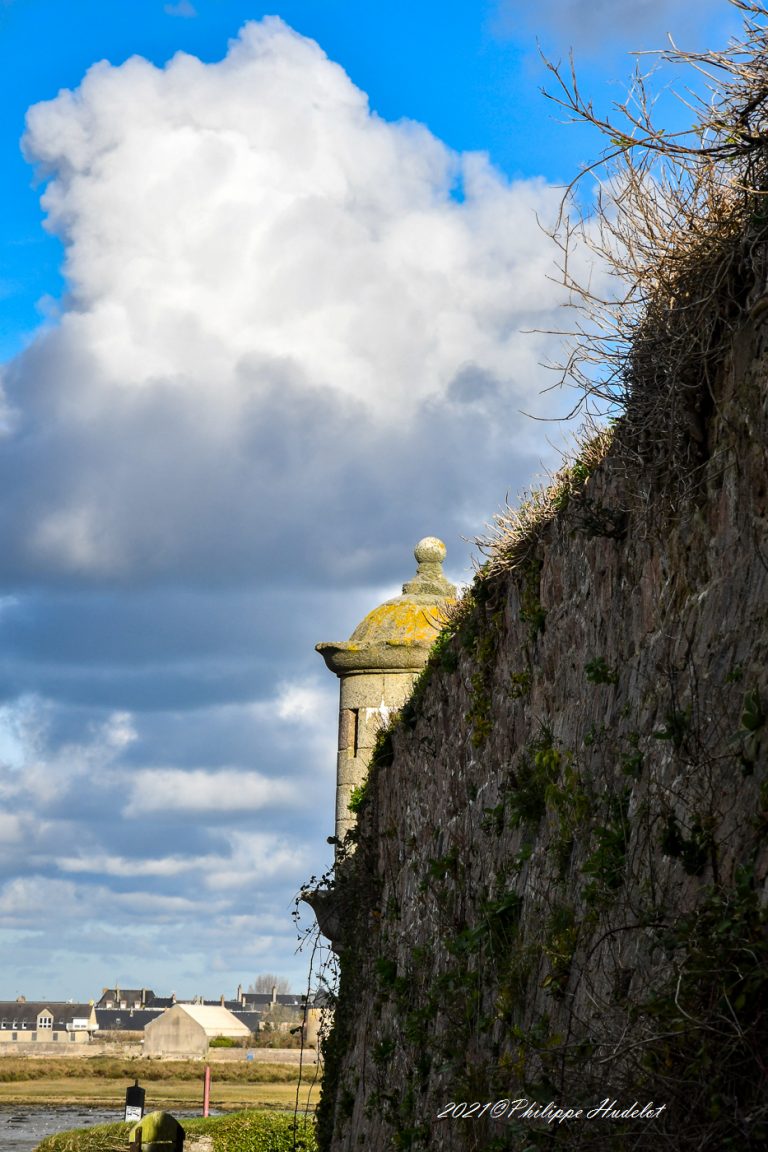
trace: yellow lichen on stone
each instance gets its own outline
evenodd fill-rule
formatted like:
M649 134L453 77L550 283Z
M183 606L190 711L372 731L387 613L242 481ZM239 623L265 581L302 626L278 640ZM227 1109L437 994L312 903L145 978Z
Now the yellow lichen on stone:
M384 603L370 612L353 632L348 645L358 648L370 644L378 644L431 646L446 621L445 606L453 600L423 605L404 596Z

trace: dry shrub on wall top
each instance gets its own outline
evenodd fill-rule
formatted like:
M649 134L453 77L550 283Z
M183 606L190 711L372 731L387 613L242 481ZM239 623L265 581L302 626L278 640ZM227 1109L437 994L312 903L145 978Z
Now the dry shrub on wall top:
M684 483L679 492L689 490L707 456L707 421L715 403L714 382L734 329L766 292L768 221L768 5L743 0L729 0L744 15L743 33L723 51L689 52L674 46L654 54L662 75L665 63L690 69L697 93L680 96L693 121L685 130L671 132L655 122L649 79L638 70L628 98L603 117L580 92L574 70L547 63L554 83L547 95L578 121L597 127L607 144L597 160L580 174L567 191L555 236L562 253L561 269L578 320L566 335L570 353L559 367L562 381L580 389L576 410L623 412L612 454L677 475ZM606 298L575 278L571 255L583 243L613 272L617 289L614 298ZM587 176L597 178L599 189L594 210L585 216L574 209L573 187Z
M610 455L611 465L632 477L623 494L627 508L602 510L591 525L597 534L618 536L621 519L628 508L646 509L649 484L663 489L665 502L674 513L702 482L708 458L707 428L716 403L715 383L734 331L748 314L756 315L768 306L768 4L729 0L744 16L743 33L723 51L688 52L675 46L654 54L660 64L687 65L699 82L699 94L680 97L693 118L689 126L673 133L656 123L648 78L638 70L627 99L603 118L580 92L575 71L547 62L555 85L547 94L576 120L595 126L608 143L594 163L585 168L566 190L554 238L561 251L561 270L576 320L572 328L559 333L567 340L568 356L557 368L560 383L577 388L579 398L571 414L586 413L586 425L576 438L577 449L546 485L525 494L518 507L507 505L492 519L489 534L475 541L488 560L477 576L486 581L531 559L546 525L573 500L589 503L585 485L591 473ZM585 245L613 275L614 296L599 294L572 270L585 264L571 257ZM596 178L599 186L592 210L584 214L575 209L574 187L585 178Z
M614 440L614 424L603 428L586 427L575 435L576 450L551 478L549 484L526 493L518 506L506 505L500 512L496 513L488 527L488 535L476 539L475 543L488 558L481 571L481 579L488 580L506 571L517 568L532 556L546 526L554 516L563 511L572 500L584 502L586 482L591 474L606 457Z

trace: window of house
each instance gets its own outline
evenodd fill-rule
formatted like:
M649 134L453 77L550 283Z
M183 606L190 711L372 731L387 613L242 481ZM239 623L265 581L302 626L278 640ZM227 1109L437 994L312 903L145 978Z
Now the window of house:
M11 1036L12 1041L17 1041L18 1039L18 1032L14 1031L13 1033L12 1031L12 1038Z
M38 1020L38 1029L52 1029L52 1024L53 1022L51 1017L41 1016Z
M59 1038L59 1033L57 1032L53 1032L52 1035L52 1039L54 1042L58 1042Z
M74 1032L73 1032L71 1033L70 1034L70 1041L72 1042L76 1042L76 1036Z

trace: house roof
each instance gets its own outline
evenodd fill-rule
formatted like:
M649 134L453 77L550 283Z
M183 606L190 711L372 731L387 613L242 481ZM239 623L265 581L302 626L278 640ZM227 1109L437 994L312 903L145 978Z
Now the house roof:
M158 1018L162 1012L162 1008L128 1009L113 1008L109 1009L95 1007L95 1012L99 1030L142 1031L148 1023Z
M258 1030L262 1014L257 1011L250 1010L239 1005L230 1009L231 1013L243 1024L247 1027L249 1032L254 1032Z

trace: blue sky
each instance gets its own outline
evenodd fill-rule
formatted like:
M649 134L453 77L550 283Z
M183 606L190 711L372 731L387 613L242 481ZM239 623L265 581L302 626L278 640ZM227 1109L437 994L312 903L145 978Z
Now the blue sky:
M312 646L347 636L364 613L411 575L413 543L427 533L446 539L451 576L468 579L472 540L500 505L553 463L567 429L528 420L522 410L555 417L568 406L540 365L558 349L542 332L563 323L552 245L536 222L554 219L560 191L599 146L589 130L567 125L538 91L547 78L536 43L555 59L574 50L583 86L601 108L622 97L633 66L628 50L662 45L667 30L686 45L722 44L737 22L726 2L628 4L543 0L534 15L527 4L293 2L267 8L234 0L70 0L5 0L0 6L2 197L0 220L0 533L0 996L95 996L106 983L216 996L268 969L304 983L306 962L296 955L290 901L303 879L327 866L333 807L336 687Z

